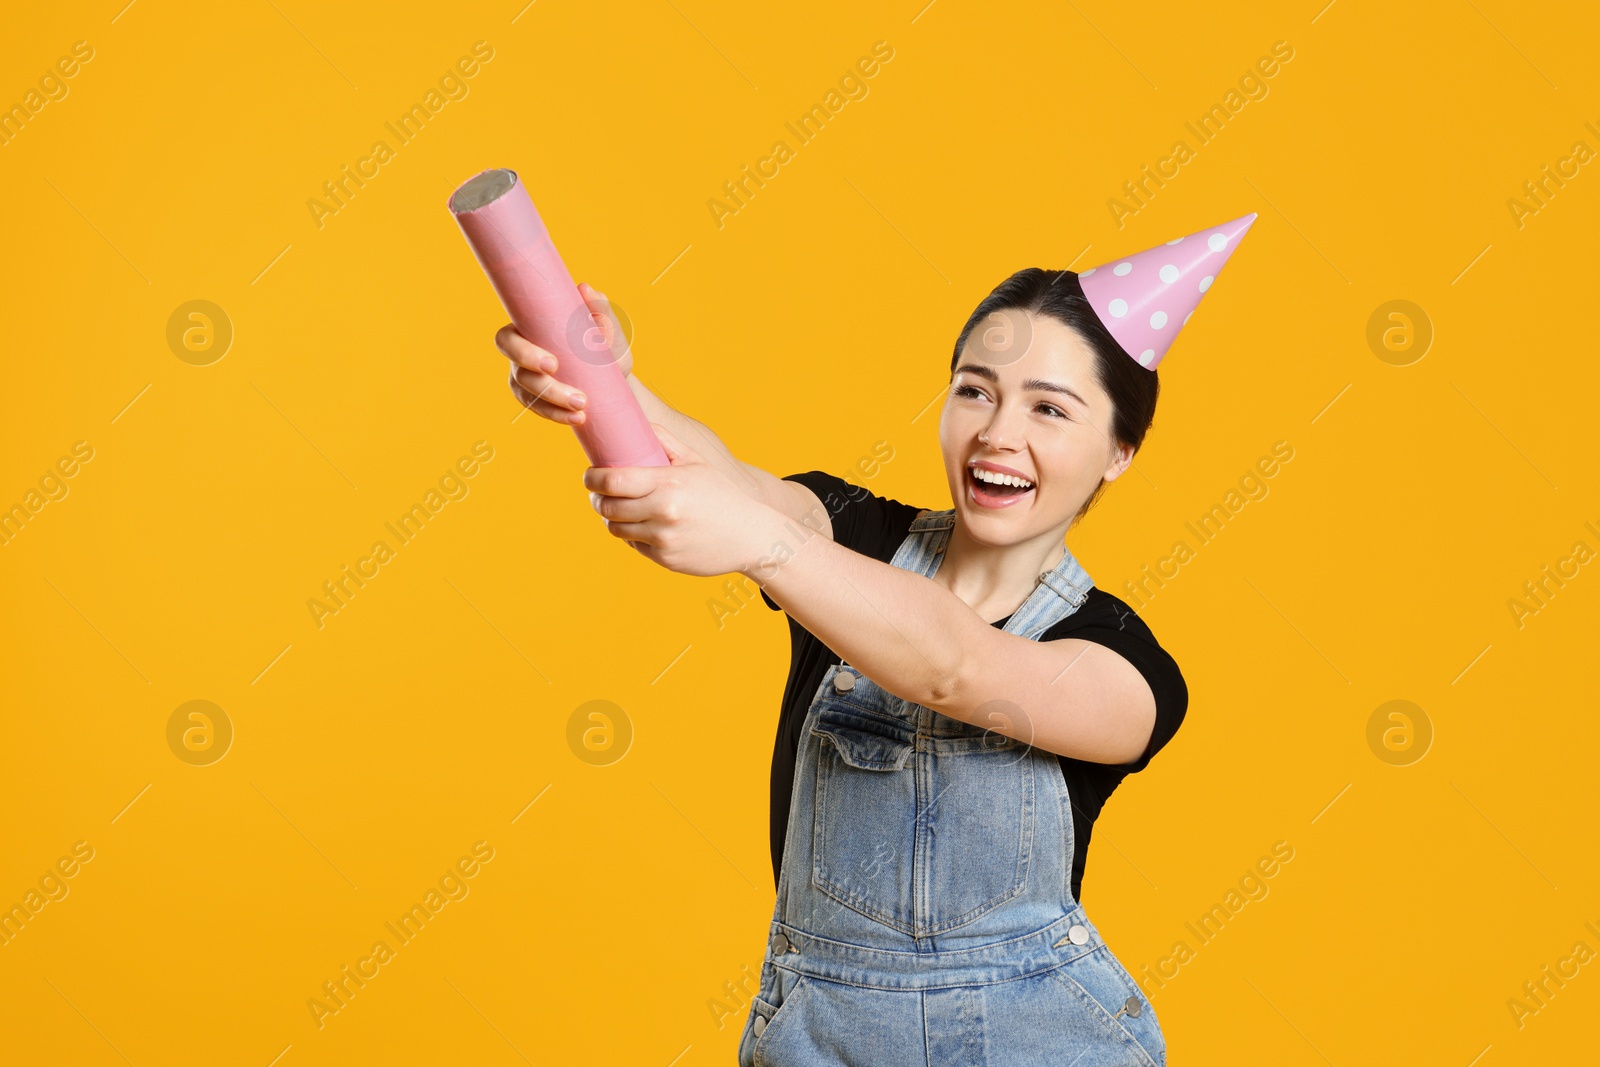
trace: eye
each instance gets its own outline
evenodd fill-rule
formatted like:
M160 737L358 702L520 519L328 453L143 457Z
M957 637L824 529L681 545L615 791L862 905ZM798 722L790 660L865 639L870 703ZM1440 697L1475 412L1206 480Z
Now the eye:
M985 398L985 394L978 388L970 384L960 384L953 389L952 395L964 398ZM1045 402L1040 402L1037 408L1049 413L1056 418L1070 420L1071 416L1056 405Z

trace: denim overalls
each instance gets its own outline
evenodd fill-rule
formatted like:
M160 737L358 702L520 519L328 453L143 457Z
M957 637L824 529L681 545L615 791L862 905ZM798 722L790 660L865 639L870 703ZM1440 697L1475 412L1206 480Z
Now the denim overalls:
M1166 1065L1165 1040L1149 1003L1072 895L1073 822L1067 789L1056 755L895 697L843 663L829 667L808 709L802 731L775 909L759 985L737 1049L739 1067L817 1067L844 1064L878 1067ZM1083 604L1093 582L1069 551L1006 623L1004 631L1034 640ZM954 525L953 510L919 513L891 565L930 577L936 572Z

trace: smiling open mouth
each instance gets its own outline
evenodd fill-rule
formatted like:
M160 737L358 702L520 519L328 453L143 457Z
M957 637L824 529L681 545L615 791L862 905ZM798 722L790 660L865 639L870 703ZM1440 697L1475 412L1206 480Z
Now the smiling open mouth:
M970 497L979 505L988 508L1000 508L1012 506L1034 490L1034 484L1018 477L999 474L969 465L966 469L966 480Z

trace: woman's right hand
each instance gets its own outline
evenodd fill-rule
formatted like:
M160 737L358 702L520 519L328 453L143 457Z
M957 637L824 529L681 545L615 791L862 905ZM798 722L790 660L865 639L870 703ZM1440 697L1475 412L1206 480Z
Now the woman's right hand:
M512 361L509 383L512 393L524 407L551 421L569 425L582 425L586 418L583 408L586 399L580 391L557 380L554 375L560 365L554 354L530 341L518 332L513 324L507 323L495 335L496 346ZM613 353L622 350L614 361L625 377L631 374L632 354L608 299L587 283L579 284L579 291Z

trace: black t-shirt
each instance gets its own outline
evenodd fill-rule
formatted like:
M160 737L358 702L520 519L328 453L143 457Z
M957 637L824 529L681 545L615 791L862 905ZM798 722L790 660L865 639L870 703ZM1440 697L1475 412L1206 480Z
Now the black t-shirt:
M1080 901L1086 854L1093 823L1112 792L1127 774L1143 769L1177 731L1187 711L1188 689L1175 660L1161 647L1148 627L1123 600L1094 587L1079 609L1043 633L1038 640L1073 638L1095 642L1118 652L1141 672L1153 692L1157 717L1145 752L1127 764L1100 764L1057 755L1072 801L1074 822L1073 895ZM829 666L842 659L790 616L791 664L779 716L771 775L771 849L775 883L781 866L801 730L810 702ZM835 542L889 564L921 509L873 493L820 470L784 476L811 489L829 510ZM763 591L762 598L771 609L780 609ZM1010 616L992 624L1003 627Z

